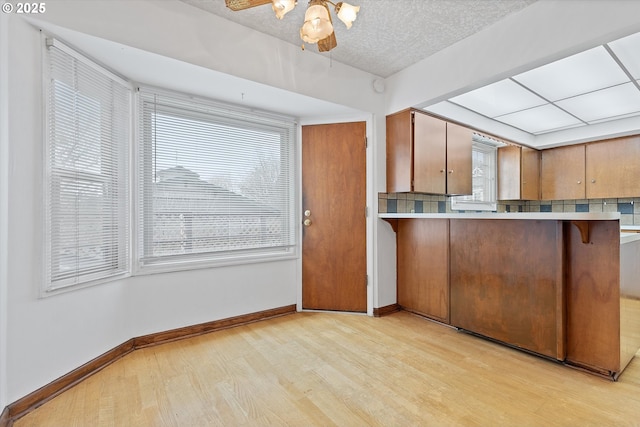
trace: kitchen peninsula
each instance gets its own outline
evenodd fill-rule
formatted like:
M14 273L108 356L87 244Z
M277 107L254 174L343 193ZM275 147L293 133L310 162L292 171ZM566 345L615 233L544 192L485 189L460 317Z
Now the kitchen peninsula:
M463 330L499 341L515 347L614 379L618 378L640 347L640 234L620 234L620 213L453 213L449 214L378 214L380 218L390 223L396 233L397 245L397 299L402 308Z

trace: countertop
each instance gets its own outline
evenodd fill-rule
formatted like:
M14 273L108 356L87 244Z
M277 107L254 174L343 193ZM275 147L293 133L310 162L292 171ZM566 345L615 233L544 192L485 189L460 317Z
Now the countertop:
M489 219L552 220L620 220L620 213L616 212L604 213L538 213L534 213L381 213L377 216L382 219L418 219L422 218L427 219ZM630 232L621 232L620 237L620 243L623 244L640 240L640 233ZM634 229L636 227L630 226L620 226L622 228Z
M486 213L381 213L377 216L382 219L405 219L416 218L435 219L439 218L444 219L498 219L553 220L620 220L620 212L598 213L578 213L572 212L554 213L556 212L544 213L535 212L527 213L494 213L488 212Z

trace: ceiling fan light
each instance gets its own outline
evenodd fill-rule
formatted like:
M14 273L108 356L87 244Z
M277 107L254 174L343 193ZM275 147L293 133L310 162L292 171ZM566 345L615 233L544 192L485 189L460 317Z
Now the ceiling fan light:
M353 21L355 21L360 8L359 6L355 6L342 2L338 2L335 7L338 18L346 25L347 29L351 28Z
M277 19L283 19L284 15L293 9L297 5L297 0L272 0L272 8L276 15Z
M330 15L329 10L325 3L320 0L311 0L308 8L305 14L305 20L303 25L300 30L300 35L302 40L307 43L316 43L320 40L324 39L333 33L333 28Z

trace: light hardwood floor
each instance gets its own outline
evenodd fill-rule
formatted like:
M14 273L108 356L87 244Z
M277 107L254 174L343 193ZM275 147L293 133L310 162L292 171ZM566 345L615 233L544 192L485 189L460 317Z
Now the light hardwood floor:
M14 426L314 426L403 426L416 425L425 426L640 426L640 355L635 358L616 383L436 324L403 311L381 318L335 313L298 313L133 352L17 421Z

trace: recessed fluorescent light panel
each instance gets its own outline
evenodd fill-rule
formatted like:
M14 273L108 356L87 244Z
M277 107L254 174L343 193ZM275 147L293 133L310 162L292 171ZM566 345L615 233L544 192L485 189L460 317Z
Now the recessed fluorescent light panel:
M635 80L640 80L640 55L639 51L640 47L640 33L637 33L607 44L624 66L630 73Z
M496 120L533 134L537 134L584 125L584 123L550 103L542 106L536 107L526 110L520 111L497 117Z
M459 116L463 117L473 113L495 120L535 135L640 115L640 32L545 65L449 99L452 107L458 106ZM447 115L451 119L456 120L456 115Z
M555 104L586 122L600 121L604 119L634 114L640 114L640 92L632 82L621 85L589 93L571 98L559 101Z
M450 101L466 108L477 112L483 115L491 118L515 111L523 110L529 108L545 104L543 99L509 79L502 81L486 86L450 99Z
M628 77L611 56L604 47L600 46L595 48L546 65L513 77L517 81L550 101L556 101L617 85L630 81Z

